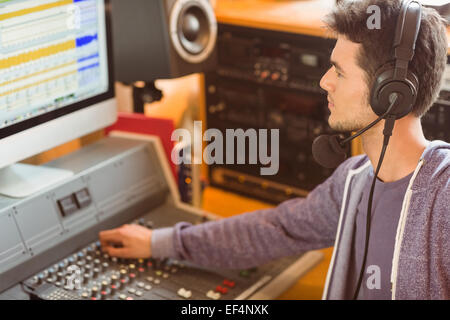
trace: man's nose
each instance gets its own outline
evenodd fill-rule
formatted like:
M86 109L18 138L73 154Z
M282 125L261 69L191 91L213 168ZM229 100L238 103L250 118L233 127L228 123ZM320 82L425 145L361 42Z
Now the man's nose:
M331 67L322 77L320 81L320 87L325 90L325 91L330 92L334 91L334 85L332 81L332 78L330 74L331 70Z

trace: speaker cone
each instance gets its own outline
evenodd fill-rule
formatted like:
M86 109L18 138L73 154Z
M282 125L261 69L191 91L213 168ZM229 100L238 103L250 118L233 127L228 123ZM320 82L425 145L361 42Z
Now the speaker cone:
M217 24L214 13L211 6L207 0L179 0L174 5L172 10L170 22L172 42L178 54L186 61L192 63L200 63L207 59L214 49L217 35Z

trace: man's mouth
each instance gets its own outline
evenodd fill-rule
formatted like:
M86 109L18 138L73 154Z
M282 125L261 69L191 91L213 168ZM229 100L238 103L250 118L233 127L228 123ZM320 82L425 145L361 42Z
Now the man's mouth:
M334 104L332 100L328 97L327 96L328 104L329 109L330 108L334 107Z

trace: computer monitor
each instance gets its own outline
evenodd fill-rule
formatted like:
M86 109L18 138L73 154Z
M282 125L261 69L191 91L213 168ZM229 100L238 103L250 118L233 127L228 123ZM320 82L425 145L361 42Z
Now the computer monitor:
M114 88L112 64L111 36L108 0L0 0L0 193L12 197L24 197L70 176L71 172L52 169L44 166L33 166L17 163L31 156L110 125L116 121L117 114L114 96Z

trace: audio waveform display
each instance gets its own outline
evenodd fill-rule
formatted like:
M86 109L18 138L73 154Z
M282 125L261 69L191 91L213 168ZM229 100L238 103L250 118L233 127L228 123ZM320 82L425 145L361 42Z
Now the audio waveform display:
M94 54L80 58L76 61L79 63L92 59L97 58L99 58L99 54L97 53Z
M75 49L75 40L70 40L64 42L46 47L28 52L23 53L3 59L0 59L0 69L5 69L10 68L47 57L62 52L73 49Z
M97 41L98 39L98 35L96 34L92 35L87 35L76 39L76 45L77 47L81 47L89 44L94 41Z
M62 6L66 6L73 3L73 0L60 0L62 1L58 1L44 4L29 8L19 10L2 14L0 14L0 21L14 18L38 12L48 10L53 8Z
M107 49L105 39L106 35L104 15L104 2L97 0L33 0L18 2L1 1L2 6L0 10L0 129L24 120L104 92L108 89Z

